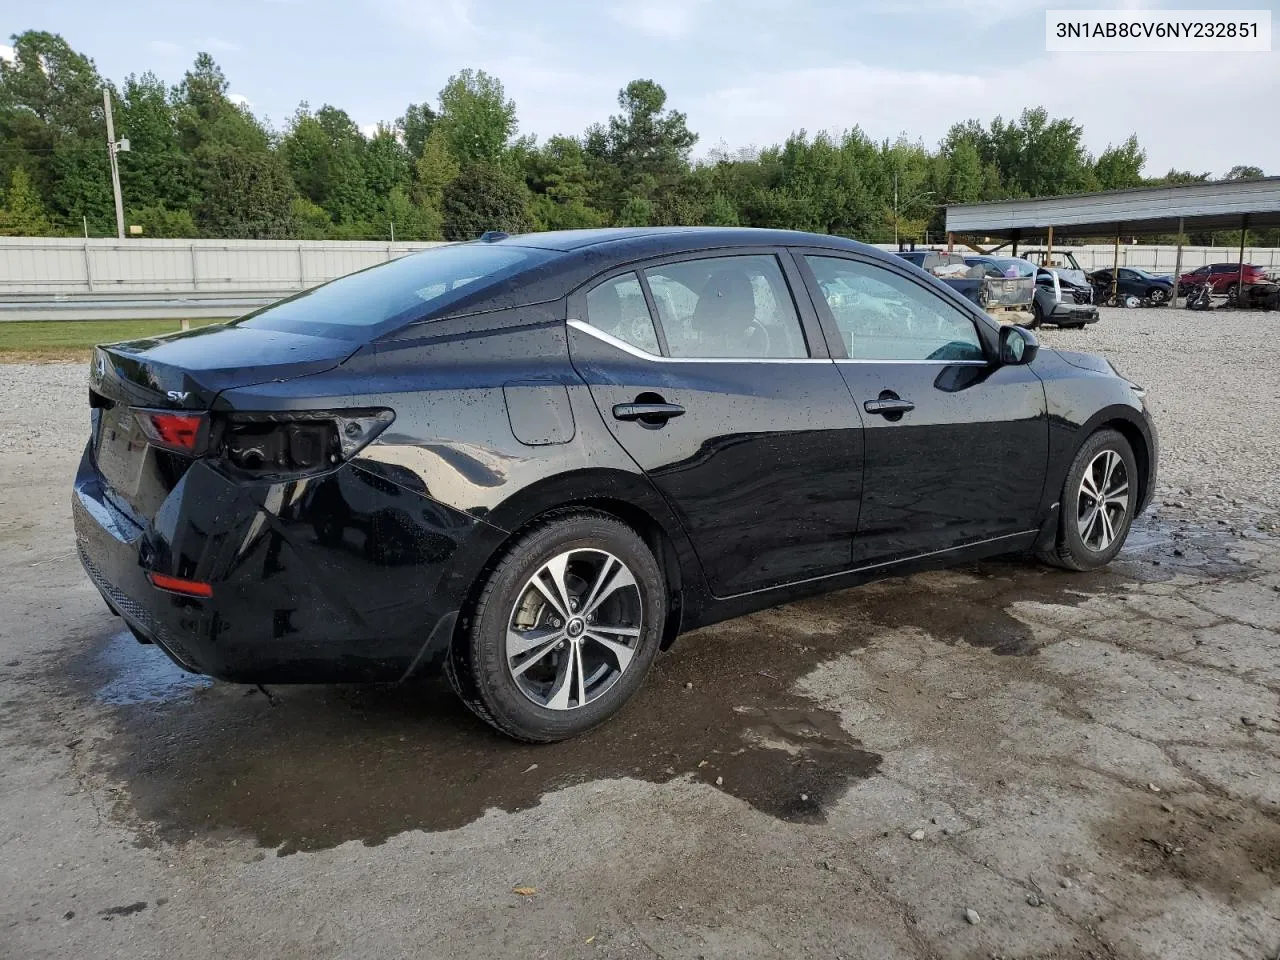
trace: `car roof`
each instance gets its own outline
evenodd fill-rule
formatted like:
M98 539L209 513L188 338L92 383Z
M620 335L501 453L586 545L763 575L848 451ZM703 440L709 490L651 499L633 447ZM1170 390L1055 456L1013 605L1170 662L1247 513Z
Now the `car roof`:
M695 254L705 250L711 256L731 254L733 248L796 247L858 254L876 262L903 264L903 260L873 246L840 236L766 228L677 226L673 227L632 227L555 231L511 235L490 234L472 243L533 249L546 253L527 270L493 287L479 287L471 296L463 296L427 320L554 301L599 275L637 262L670 255Z

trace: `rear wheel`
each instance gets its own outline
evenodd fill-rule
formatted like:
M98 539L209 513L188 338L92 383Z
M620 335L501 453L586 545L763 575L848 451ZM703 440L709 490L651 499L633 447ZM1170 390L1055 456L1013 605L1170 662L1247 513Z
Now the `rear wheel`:
M1034 329L1040 327L1044 321L1044 312L1038 301L1033 300L1032 307L1032 319L1025 325L1030 329Z
M596 513L569 513L546 519L516 541L489 575L477 601L464 636L458 638L450 658L449 679L470 709L503 733L527 742L551 742L575 736L603 722L617 712L641 685L658 651L667 605L665 582L652 552L632 529L612 517Z
M1061 495L1059 530L1054 547L1037 554L1045 563L1077 571L1096 569L1110 562L1122 548L1129 531L1137 498L1138 477L1135 457L1128 441L1116 430L1102 429L1090 436L1080 448L1068 472Z
M1161 287L1154 287L1148 291L1147 296L1152 306L1164 306L1169 300L1171 290Z

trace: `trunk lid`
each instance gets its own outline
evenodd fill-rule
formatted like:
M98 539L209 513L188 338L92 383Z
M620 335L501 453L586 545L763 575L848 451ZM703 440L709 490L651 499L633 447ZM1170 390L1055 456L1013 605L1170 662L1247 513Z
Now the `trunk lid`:
M185 474L193 458L151 445L132 408L160 409L198 413L208 411L217 395L226 389L307 376L337 367L362 345L358 342L246 327L213 325L167 337L104 345L95 349L90 368L91 443L95 464L106 482L104 491L118 507L139 518L151 518Z

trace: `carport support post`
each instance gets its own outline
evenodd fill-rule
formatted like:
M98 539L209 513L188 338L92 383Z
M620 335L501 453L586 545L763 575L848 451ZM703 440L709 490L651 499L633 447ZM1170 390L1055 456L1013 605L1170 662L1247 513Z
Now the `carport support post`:
M1054 233L1053 226L1049 226L1047 233L1046 253L1045 256L1046 262L1050 262L1053 250L1053 237Z
M1118 224L1114 242L1113 255L1113 262L1111 292L1112 301L1114 302L1117 295L1118 287L1118 274L1120 251L1120 232L1121 226Z
M1237 308L1244 308L1244 281L1245 271L1244 256L1247 238L1248 222L1248 215L1242 215L1238 281L1236 304Z
M1012 245L1011 256L1017 259L1018 253L1018 243L1020 239L1020 230L1016 229L1012 231Z
M1183 234L1184 224L1184 217L1179 217L1178 222L1176 255L1170 306L1175 306L1179 291L1179 281L1181 270L1184 238Z

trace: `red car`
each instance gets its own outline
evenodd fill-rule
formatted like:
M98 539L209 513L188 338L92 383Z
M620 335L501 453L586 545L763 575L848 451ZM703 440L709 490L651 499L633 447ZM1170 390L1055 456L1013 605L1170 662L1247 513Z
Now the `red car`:
M1241 264L1221 263L1205 266L1180 276L1178 282L1181 292L1201 286L1207 281L1215 293L1224 293L1239 282ZM1266 281L1265 268L1245 263L1243 280L1246 285Z

